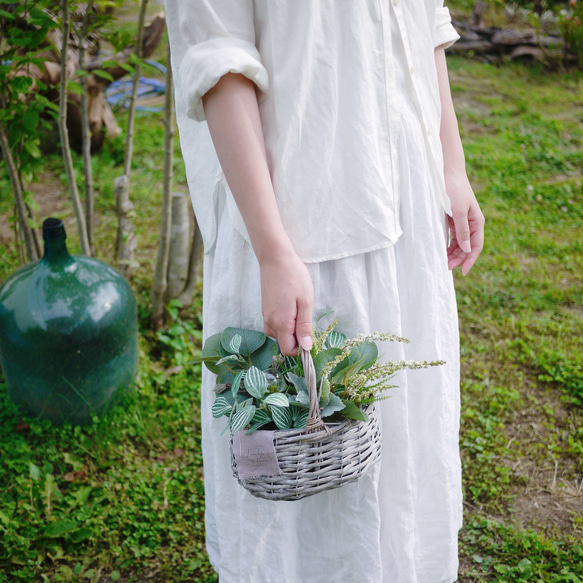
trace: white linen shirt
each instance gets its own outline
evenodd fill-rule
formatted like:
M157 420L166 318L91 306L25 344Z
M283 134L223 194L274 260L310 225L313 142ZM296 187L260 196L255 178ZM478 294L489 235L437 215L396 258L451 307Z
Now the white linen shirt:
M458 38L443 0L165 0L175 79L176 112L190 193L207 252L213 248L217 231L217 219L224 203L236 228L248 240L246 229L221 171L206 124L202 98L227 72L240 73L252 80L258 88L258 98L270 172L283 224L299 256L307 263L341 258L390 246L399 238L399 109L405 101L412 103L418 116L432 167L428 169L440 192L444 211L450 212L443 179L443 161L440 140L440 103L433 48L451 44ZM403 83L394 66L397 59L407 82Z

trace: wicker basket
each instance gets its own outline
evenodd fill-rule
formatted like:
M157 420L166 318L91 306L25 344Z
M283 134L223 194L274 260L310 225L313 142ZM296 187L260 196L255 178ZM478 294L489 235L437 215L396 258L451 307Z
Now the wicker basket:
M302 350L302 359L311 403L310 412L306 428L274 431L273 440L276 455L281 474L273 476L260 476L240 480L236 461L233 451L233 441L231 437L231 462L233 473L241 485L255 496L270 500L296 500L353 482L362 477L381 456L381 433L374 405L369 405L365 411L369 417L369 422L346 420L338 423L324 424L319 413L319 402L314 366L309 351Z

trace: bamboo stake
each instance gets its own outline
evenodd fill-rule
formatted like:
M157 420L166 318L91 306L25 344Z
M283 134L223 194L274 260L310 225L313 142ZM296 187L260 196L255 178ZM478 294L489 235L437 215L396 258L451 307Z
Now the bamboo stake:
M20 179L9 144L8 138L4 124L0 123L0 145L4 159L7 165L15 200L19 229L24 239L28 261L34 261L39 259L31 228L28 221L28 215L22 191Z
M60 98L58 122L64 163L72 202L76 217L82 253L90 257L91 252L87 235L86 224L75 177L67 127L66 124L67 112L68 50L69 28L69 16L67 0L61 0L62 30L61 55L60 90Z
M89 120L87 86L87 81L86 77L83 73L80 78L80 83L83 90L80 97L80 112L81 120L83 164L85 183L85 215L87 236L92 256L94 254L94 236L93 232L94 214L94 192L91 159L91 134ZM89 0L85 8L85 12L79 35L79 69L84 73L85 59L85 40L87 36L89 24L89 20L93 5L93 0Z
M163 326L164 314L164 296L167 285L167 276L171 223L171 194L173 174L174 123L172 73L170 63L170 46L168 46L168 54L166 74L166 85L164 117L165 131L164 160L164 176L162 202L160 235L153 288L153 299L152 322L155 329L159 329Z

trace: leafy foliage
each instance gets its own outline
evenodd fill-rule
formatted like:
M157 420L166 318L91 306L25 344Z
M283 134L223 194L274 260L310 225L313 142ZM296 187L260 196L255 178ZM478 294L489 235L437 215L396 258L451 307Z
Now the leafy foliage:
M204 363L217 377L217 396L211 411L215 419L226 415L229 419L227 426L234 433L247 427L249 433L269 424L281 430L305 427L309 415L310 399L300 356L293 358L278 355L276 342L261 332L229 327L222 332L209 337L205 343L201 357L194 359L193 363ZM442 362L423 362L401 361L378 364L378 350L374 340L406 340L392 335L376 333L348 341L345 336L330 327L315 338L312 354L316 375L320 413L322 418L332 418L339 415L364 422L369 418L359 407L376 400L381 392L391 387L385 382L398 370L404 368L418 368L437 365Z

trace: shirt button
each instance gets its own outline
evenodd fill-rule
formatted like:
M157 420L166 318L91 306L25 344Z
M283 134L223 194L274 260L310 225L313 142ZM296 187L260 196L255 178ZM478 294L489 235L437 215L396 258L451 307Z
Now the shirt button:
M411 66L410 70L411 74L414 74L415 72L415 67L413 66Z
M431 136L431 130L429 129L427 129L426 132L427 137Z
M400 0L393 0L393 2L394 6L398 6Z

